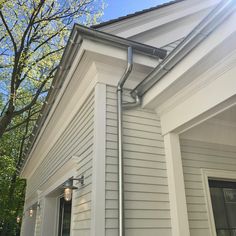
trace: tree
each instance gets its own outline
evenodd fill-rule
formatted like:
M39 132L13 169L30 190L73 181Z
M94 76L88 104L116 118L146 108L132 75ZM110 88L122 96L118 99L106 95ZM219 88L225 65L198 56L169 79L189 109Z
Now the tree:
M17 235L17 230L19 233L20 225L16 221L16 217L23 212L25 181L21 179L17 176L17 167L23 156L22 154L25 141L27 135L30 130L30 121L26 124L5 134L1 140L0 145L0 197L0 206L1 204L0 213L0 236L13 235Z
M23 114L33 107L34 107L38 99L45 97L52 78L54 75L70 32L75 21L87 25L94 23L101 15L104 3L94 0L10 0L6 1L0 0L0 41L1 45L0 54L0 92L2 93L4 106L0 115L0 140L11 124L13 119L18 116Z
M20 179L17 175L17 168L21 162L23 157L23 152L38 116L54 75L71 30L75 22L87 25L94 24L101 15L104 6L102 0L0 0L0 110L0 219L0 236L10 236L17 235L17 229L19 232L19 225L15 224L17 215L22 213L24 197L25 181Z
M0 196L0 236L8 236L19 235L20 229L20 224L16 222L17 215L22 217L24 198L24 194L25 190L26 182L18 177L17 173L17 168L21 162L23 157L24 157L23 152L24 148L31 133L36 119L37 119L37 112L30 109L28 112L17 117L13 120L12 125L17 128L10 129L5 133L0 141ZM40 107L41 102L37 100L37 106L35 107ZM21 124L23 120L28 120L21 125L17 126L15 124ZM2 103L0 101L0 109Z

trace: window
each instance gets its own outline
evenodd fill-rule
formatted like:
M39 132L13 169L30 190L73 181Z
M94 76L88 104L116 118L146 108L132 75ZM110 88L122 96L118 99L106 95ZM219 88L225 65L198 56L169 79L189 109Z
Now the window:
M234 182L225 181L213 180L209 180L209 183L211 199L214 217L215 224L216 228L217 236L236 236L236 183Z
M64 197L62 197L61 199L60 197L60 202L59 217L58 234L58 236L70 236L70 232L71 218L71 201L68 202L64 200Z

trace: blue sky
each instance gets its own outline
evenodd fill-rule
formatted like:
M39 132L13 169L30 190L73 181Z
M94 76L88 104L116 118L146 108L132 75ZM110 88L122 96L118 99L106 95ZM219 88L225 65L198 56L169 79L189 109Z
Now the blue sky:
M104 12L104 14L102 18L102 21L106 21L112 19L132 13L148 8L167 2L171 1L169 0L105 0L107 6Z

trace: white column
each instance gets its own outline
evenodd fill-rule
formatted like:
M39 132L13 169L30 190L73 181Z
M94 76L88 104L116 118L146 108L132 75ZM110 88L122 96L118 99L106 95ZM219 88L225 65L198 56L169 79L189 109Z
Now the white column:
M186 199L183 171L182 164L179 137L177 134L169 133L164 136L164 140L166 157L167 170L168 180L169 191L170 205L171 218L172 230L172 236L188 236L190 235L188 219Z
M92 189L91 212L91 236L100 236L105 235L105 154L106 148L105 150L106 140L106 85L98 83L95 88L95 100L94 123L94 147L93 151L94 153L93 158L93 162L92 169L93 167L92 176Z
M56 234L57 230L57 223L59 216L58 216L59 214L58 198L54 197L45 197L43 198L45 199L41 200L42 206L41 210L42 220L42 225L41 236L51 236Z

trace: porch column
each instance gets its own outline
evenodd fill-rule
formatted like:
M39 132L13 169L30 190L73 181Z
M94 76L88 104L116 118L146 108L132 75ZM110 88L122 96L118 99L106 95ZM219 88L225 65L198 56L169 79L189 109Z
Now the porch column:
M164 136L164 141L166 158L167 170L168 182L169 190L170 210L171 214L172 236L188 236L190 235L188 219L186 199L183 172L181 156L180 147L179 136L174 133L169 133Z

